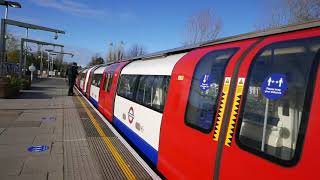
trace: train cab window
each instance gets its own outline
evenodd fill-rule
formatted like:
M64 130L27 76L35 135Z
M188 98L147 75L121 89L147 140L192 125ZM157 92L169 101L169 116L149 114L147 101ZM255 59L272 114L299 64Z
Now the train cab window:
M138 76L136 75L121 75L117 91L117 94L125 98L132 100L134 100L135 91L138 80Z
M109 79L108 81L107 90L108 93L110 91L113 79L113 73L110 73L109 76L108 80Z
M238 50L234 48L232 49L228 49L213 51L202 57L196 66L192 80L186 111L185 116L185 123L189 126L196 129L206 133L210 132L212 128L216 110L218 96L220 92L225 70L227 64L231 58L235 53Z
M315 81L319 60L320 37L319 38L305 39L280 42L269 45L260 50L252 62L249 73L245 93L244 101L236 136L236 140L239 146L244 149L255 154L285 166L290 166L296 164L299 158L301 152L308 119L308 114L313 91L312 85Z
M150 108L160 112L163 112L164 107L166 99L170 76L154 76L150 75L146 76L147 75L143 75L140 77L136 98L136 102Z

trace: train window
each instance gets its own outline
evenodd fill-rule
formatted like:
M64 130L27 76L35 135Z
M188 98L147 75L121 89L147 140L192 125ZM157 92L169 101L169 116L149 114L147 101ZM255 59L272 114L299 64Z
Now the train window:
M107 88L109 81L109 77L110 79L109 74L106 74L105 81L104 80L103 90L106 91L107 89Z
M93 74L92 81L92 83L91 84L97 87L100 87L100 83L102 78L102 74Z
M160 112L163 112L164 107L166 99L167 92L169 81L169 76L144 76L144 75L140 77L139 85L138 86L136 98L136 102L150 108Z
M110 91L113 79L113 73L110 73L109 76L109 81L107 87L107 92L109 92Z
M117 90L117 94L125 98L132 100L134 99L135 91L138 80L138 76L136 75L121 75L118 88Z
M216 110L218 96L221 89L221 84L223 80L224 76L225 69L228 62L238 49L232 48L233 49L228 49L213 51L202 57L196 66L192 80L185 116L185 123L189 126L196 129L206 133L210 132L212 128Z
M291 166L297 163L300 155L307 124L309 109L313 91L312 86L316 77L315 76L319 61L319 55L320 38L313 38L311 39L305 39L274 43L263 48L255 57L251 65L248 77L247 87L245 93L244 103L239 121L236 140L240 147L248 151L285 166Z
M143 104L147 106L151 106L152 104L152 99L151 101L152 96L152 92L151 92L153 88L152 86L153 86L154 77L152 76L141 76L140 79L137 91L137 95L136 100L139 104Z

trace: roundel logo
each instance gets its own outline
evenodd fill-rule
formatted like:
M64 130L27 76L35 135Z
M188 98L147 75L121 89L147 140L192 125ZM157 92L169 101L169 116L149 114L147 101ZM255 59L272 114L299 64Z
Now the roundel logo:
M128 112L128 119L129 123L132 123L134 119L134 111L132 107L131 106Z

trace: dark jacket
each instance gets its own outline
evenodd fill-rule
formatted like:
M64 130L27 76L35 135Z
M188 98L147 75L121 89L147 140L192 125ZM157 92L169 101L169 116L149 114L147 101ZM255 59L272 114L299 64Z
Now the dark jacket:
M71 65L73 66L69 66L66 72L66 76L67 76L70 83L74 83L76 78L78 74L77 66Z

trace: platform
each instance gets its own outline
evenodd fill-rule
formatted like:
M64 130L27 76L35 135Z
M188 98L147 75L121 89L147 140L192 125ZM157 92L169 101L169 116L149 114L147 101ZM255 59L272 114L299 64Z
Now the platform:
M80 95L72 96L67 96L67 88L65 79L37 79L33 82L31 90L24 90L16 99L0 99L0 179L11 180L23 179L42 180L57 180L62 179L69 180L74 180L127 179L160 179L158 175L151 169L100 114Z

